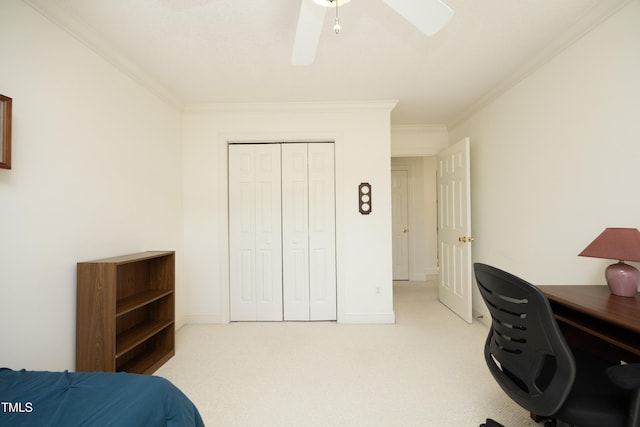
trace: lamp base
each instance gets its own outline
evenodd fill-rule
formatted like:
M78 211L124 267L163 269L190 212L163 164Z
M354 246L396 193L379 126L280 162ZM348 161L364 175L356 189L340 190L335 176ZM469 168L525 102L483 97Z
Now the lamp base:
M614 295L628 297L634 297L638 291L638 287L640 283L640 271L633 266L625 263L621 261L617 263L609 265L606 269L605 274L606 280L611 293Z

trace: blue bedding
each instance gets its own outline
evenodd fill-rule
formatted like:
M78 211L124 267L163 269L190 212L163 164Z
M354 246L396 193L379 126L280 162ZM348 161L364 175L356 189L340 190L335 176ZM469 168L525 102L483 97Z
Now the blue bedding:
M205 426L195 405L176 387L165 378L125 373L109 373L99 372L87 373L16 371L3 368L0 371L0 426L95 426L146 427L165 426L170 427Z

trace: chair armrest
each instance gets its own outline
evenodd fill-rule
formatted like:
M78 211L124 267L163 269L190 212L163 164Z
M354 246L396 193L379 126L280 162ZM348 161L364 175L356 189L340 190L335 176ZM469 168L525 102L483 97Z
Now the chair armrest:
M613 366L606 369L606 374L612 382L623 389L632 390L640 389L640 363L634 363L636 364L620 365Z

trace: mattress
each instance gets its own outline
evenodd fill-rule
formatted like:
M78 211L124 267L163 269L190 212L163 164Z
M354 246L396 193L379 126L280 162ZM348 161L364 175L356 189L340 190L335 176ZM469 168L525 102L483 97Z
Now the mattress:
M92 373L31 371L0 368L0 426L136 426L199 427L204 425L198 410L186 395L169 381L161 377L124 373L90 372Z

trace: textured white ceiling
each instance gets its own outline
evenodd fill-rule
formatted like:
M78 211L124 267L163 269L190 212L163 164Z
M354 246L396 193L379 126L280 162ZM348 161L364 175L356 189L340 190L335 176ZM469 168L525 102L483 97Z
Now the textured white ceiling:
M312 66L294 67L289 63L301 0L25 0L129 73L181 105L200 103L368 100L395 99L400 100L392 115L392 124L452 124L483 100L512 83L630 0L444 0L456 13L443 31L429 38L422 34L380 0L354 0L340 8L341 33L337 35L332 32L334 9L328 10L315 62Z

